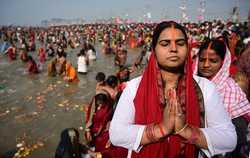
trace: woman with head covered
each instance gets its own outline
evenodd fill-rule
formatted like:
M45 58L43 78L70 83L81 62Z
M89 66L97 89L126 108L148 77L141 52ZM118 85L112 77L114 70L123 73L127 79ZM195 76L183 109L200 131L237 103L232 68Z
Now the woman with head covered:
M188 48L187 36L183 27L175 22L162 22L154 29L152 44L153 51L148 64L142 76L128 82L121 96L112 120L109 132L111 141L115 145L124 147L129 150L128 157L137 158L162 158L166 157L170 158L183 157L189 158L211 156L233 150L236 144L236 134L235 129L228 114L225 110L223 104L215 87L211 82L206 79L192 75L192 70L191 57Z

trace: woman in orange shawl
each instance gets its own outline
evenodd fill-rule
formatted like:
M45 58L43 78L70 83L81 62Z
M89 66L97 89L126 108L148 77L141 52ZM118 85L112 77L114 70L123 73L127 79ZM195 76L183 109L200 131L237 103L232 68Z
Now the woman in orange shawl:
M78 82L79 81L77 76L77 72L75 68L74 68L70 62L67 62L66 65L66 70L64 78L65 81L72 82Z

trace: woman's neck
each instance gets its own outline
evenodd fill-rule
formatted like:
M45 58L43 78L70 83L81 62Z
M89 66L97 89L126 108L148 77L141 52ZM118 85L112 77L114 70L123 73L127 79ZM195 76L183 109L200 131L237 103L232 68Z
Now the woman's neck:
M168 89L171 88L176 88L178 83L179 78L181 75L181 73L174 73L166 71L162 70L164 71L161 71L163 81L164 85L164 87Z

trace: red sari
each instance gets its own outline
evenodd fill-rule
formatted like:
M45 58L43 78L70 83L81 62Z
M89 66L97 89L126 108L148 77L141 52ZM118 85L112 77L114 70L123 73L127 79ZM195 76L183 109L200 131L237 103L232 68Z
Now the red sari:
M113 111L111 104L106 104L99 108L96 107L96 110L94 114L93 115L92 121L92 125L90 129L91 133L93 137L93 142L95 146L95 151L97 152L101 152L103 158L126 158L127 154L127 149L119 147L113 146L112 144L108 145L109 141L109 134L107 126L111 119L112 119Z
M9 47L7 51L9 59L11 61L16 60L15 48L11 47L10 48Z
M108 136L108 130L106 130L106 127L108 123L111 119L112 115L112 107L108 105L104 105L99 109L97 109L92 119L93 125L91 129L91 132L94 137L94 142L96 150L96 151L100 152L106 150L105 146L108 141L109 137Z
M40 63L44 64L46 59L45 49L44 48L40 48L39 51L39 57Z
M35 74L39 72L38 69L37 65L35 61L29 61L28 66L28 70L29 74Z
M162 79L155 57L154 53L152 53L149 63L143 75L134 100L135 110L135 124L141 124L146 125L154 123L158 123L162 121L164 107L167 106L164 99ZM185 144L185 148L180 148L183 141L182 138L177 135L171 135L159 141L154 143L148 144L143 147L139 153L132 152L132 158L177 158L181 157L190 158L195 158L196 154L195 146L190 144ZM179 80L178 84L177 93L181 106L185 108L186 116L186 122L190 125L200 127L200 108L196 92L194 80L192 76L192 70L191 57L189 54L188 60L185 66L185 72L181 79Z

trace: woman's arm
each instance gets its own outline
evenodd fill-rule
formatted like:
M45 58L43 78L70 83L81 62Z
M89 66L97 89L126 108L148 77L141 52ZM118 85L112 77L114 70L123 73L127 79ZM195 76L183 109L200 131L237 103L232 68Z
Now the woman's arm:
M111 122L109 131L111 143L117 146L121 146L125 148L137 151L140 145L140 144L145 126L146 125L142 125L134 124L134 119L135 111L133 102L134 96L132 92L129 87L126 87L123 92L120 98L113 116L113 118Z
M221 99L217 90L214 84L210 83L212 82L205 81L200 83L198 82L202 90L204 99L205 113L205 123L206 127L205 128L201 128L199 129L203 134L206 140L207 144L207 149L200 146L203 152L209 157L215 155L232 151L235 147L237 142L237 137L234 125L232 124L231 119L225 109ZM187 128L187 130L186 137L184 133L180 134L189 139L191 134L187 131L191 129ZM199 140L192 142L198 146L199 146Z

